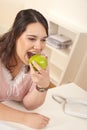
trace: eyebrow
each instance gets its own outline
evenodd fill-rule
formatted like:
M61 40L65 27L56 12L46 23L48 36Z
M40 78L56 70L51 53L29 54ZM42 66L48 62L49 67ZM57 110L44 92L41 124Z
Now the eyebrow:
M33 35L26 35L28 36L35 37L35 38L39 36ZM47 38L49 36L43 36L45 37L41 37L43 38Z

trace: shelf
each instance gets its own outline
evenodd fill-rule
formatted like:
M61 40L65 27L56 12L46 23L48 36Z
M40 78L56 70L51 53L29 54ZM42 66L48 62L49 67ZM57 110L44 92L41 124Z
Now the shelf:
M70 53L71 48L65 49L56 49L50 46L51 45L46 45L46 47L45 51L47 55L50 60L50 63L54 64L54 65L62 70L63 70L67 61L69 53Z
M62 71L56 67L52 64L50 64L50 74L51 80L52 80L54 84L58 84Z
M58 85L64 84L69 82L73 82L76 76L77 72L78 72L83 58L85 53L86 53L87 49L87 33L84 33L79 30L75 28L73 28L69 26L70 27L63 25L65 24L58 23L51 20L49 20L49 35L56 35L56 36L61 34L65 36L70 38L72 41L72 45L69 47L65 49L59 49L59 48L57 49L50 45L49 44L47 40L47 42L45 51L47 55L49 60L50 70L50 77L53 83L57 84Z
M68 56L64 55L60 55L60 53L58 53L56 54L53 50L52 55L50 59L50 62L54 65L56 66L54 67L57 67L62 70L64 70L67 60Z
M68 56L71 50L71 45L69 48L65 49L57 49L47 44L46 45L46 51L48 49L49 51L49 49L53 51L55 51L55 53L60 53L60 55L64 55L65 56L66 54L66 58Z
M77 34L80 33L78 31L70 30L64 26L57 24L51 21L49 21L49 26L50 30L49 28L49 33L50 35L54 35L65 34L63 35L67 36L72 39L73 43L75 39Z

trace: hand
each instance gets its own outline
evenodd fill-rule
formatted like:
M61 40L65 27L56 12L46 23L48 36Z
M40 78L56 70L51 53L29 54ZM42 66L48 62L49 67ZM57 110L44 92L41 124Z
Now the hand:
M49 72L48 65L46 69L42 69L36 62L31 63L34 65L37 70L38 71L35 70L31 64L30 65L31 73L31 77L34 83L35 82L36 83L38 87L45 88L49 86L50 82Z
M23 119L23 124L27 125L28 126L36 129L40 129L46 127L49 122L49 118L40 114L36 113L28 113L30 114L26 113L25 112L24 121Z

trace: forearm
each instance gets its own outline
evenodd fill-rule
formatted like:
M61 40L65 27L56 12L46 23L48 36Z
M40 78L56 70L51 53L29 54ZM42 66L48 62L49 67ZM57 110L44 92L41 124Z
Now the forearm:
M0 120L9 121L18 123L23 124L27 126L31 127L35 129L40 129L46 127L47 123L48 125L49 119L49 118L40 114L36 113L32 113L24 112L11 108L5 105L0 103ZM43 125L44 123L44 127Z
M24 105L28 110L32 110L40 106L44 103L47 93L47 91L43 92L39 92L38 89L37 91L35 87L34 90L25 96L23 100Z
M9 107L1 103L0 104L0 120L10 121L19 123L23 123L24 113L20 111Z

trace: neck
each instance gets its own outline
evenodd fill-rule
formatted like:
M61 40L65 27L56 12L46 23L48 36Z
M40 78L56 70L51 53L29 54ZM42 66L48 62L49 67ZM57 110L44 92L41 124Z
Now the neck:
M21 69L23 65L23 61L22 63L21 61L18 56L17 58L16 56L17 65L15 65L12 69L11 73L13 78L15 78L17 76ZM10 66L11 65L12 67L12 63L14 66L15 62L14 58L11 58Z

